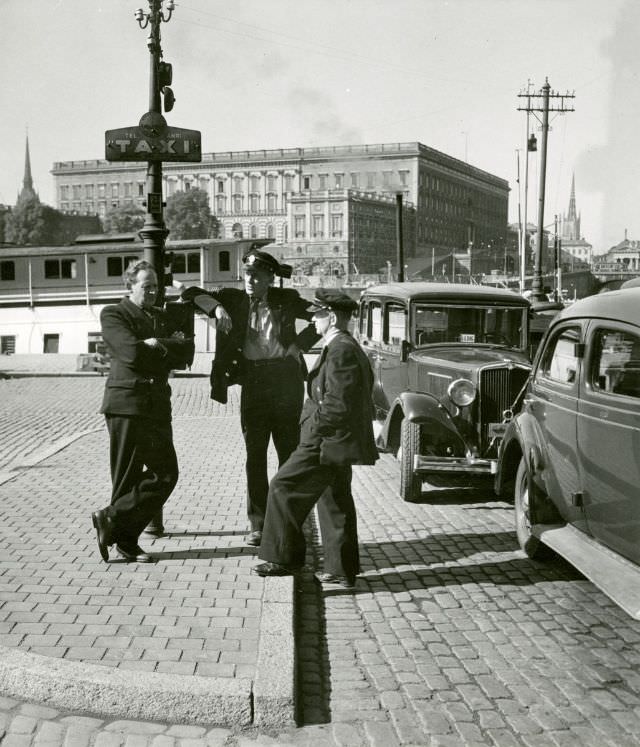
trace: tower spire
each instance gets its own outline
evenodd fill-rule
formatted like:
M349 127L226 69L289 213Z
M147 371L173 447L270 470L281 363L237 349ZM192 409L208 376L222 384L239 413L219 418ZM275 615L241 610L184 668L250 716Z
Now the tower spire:
M567 220L576 220L577 216L576 211L575 186L575 172L572 175L572 182L568 213Z
M25 164L22 190L19 195L19 199L22 200L29 198L38 197L34 189L31 169L29 145L28 131L26 137L25 160Z

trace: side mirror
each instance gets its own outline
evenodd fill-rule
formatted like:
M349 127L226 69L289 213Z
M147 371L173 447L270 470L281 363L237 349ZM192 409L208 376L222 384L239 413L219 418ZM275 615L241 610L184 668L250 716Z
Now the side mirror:
M411 343L407 340L403 340L401 344L401 361L406 362L410 353L412 348Z

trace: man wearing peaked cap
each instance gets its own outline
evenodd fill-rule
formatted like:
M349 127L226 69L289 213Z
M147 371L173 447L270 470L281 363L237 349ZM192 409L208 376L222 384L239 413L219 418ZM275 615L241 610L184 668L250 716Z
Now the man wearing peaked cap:
M244 289L222 288L211 292L193 286L182 291L182 298L193 302L197 308L216 319L216 351L211 373L211 399L226 404L228 386L241 383L241 425L246 447L247 509L250 531L246 538L247 545L256 546L260 544L268 496L267 451L272 438L281 466L299 443L299 417L302 407L306 369L302 353L310 349L319 337L311 323L298 333L296 329L296 319L311 322L310 302L305 300L294 289L272 287L275 276L290 277L290 267L279 263L275 257L253 245L244 258Z
M313 317L317 332L324 338L324 347L318 362L309 375L307 385L308 397L302 410L300 443L270 483L267 510L259 556L265 562L255 567L253 572L261 576L279 576L293 574L304 565L306 547L302 526L308 514L317 502L324 553L324 572L316 576L321 583L336 583L345 588L353 588L360 569L359 562L356 513L351 490L352 464L373 465L378 457L373 434L372 371L367 357L348 331L349 320L358 304L342 291L319 289L313 303L316 310Z

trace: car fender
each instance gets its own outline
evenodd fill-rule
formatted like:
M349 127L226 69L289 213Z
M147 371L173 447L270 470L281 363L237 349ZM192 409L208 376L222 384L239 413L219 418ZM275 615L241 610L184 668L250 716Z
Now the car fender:
M450 432L456 439L466 445L464 440L450 413L437 398L432 395L424 393L404 392L399 398L404 416L407 420L421 425L428 423L435 424Z
M497 495L508 497L512 497L515 478L520 461L523 457L529 473L537 489L547 493L544 477L544 447L539 432L537 421L525 412L519 414L508 424L499 449L498 469L494 482L494 489Z

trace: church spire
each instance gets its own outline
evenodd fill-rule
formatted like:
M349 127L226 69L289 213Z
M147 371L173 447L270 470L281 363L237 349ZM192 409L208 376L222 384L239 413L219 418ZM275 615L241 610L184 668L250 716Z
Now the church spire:
M31 169L29 145L28 132L26 138L25 161L25 165L23 181L23 186L18 198L20 200L38 197L34 189Z
M575 172L572 176L572 182L568 213L567 220L575 221L577 217L576 210L575 187Z

